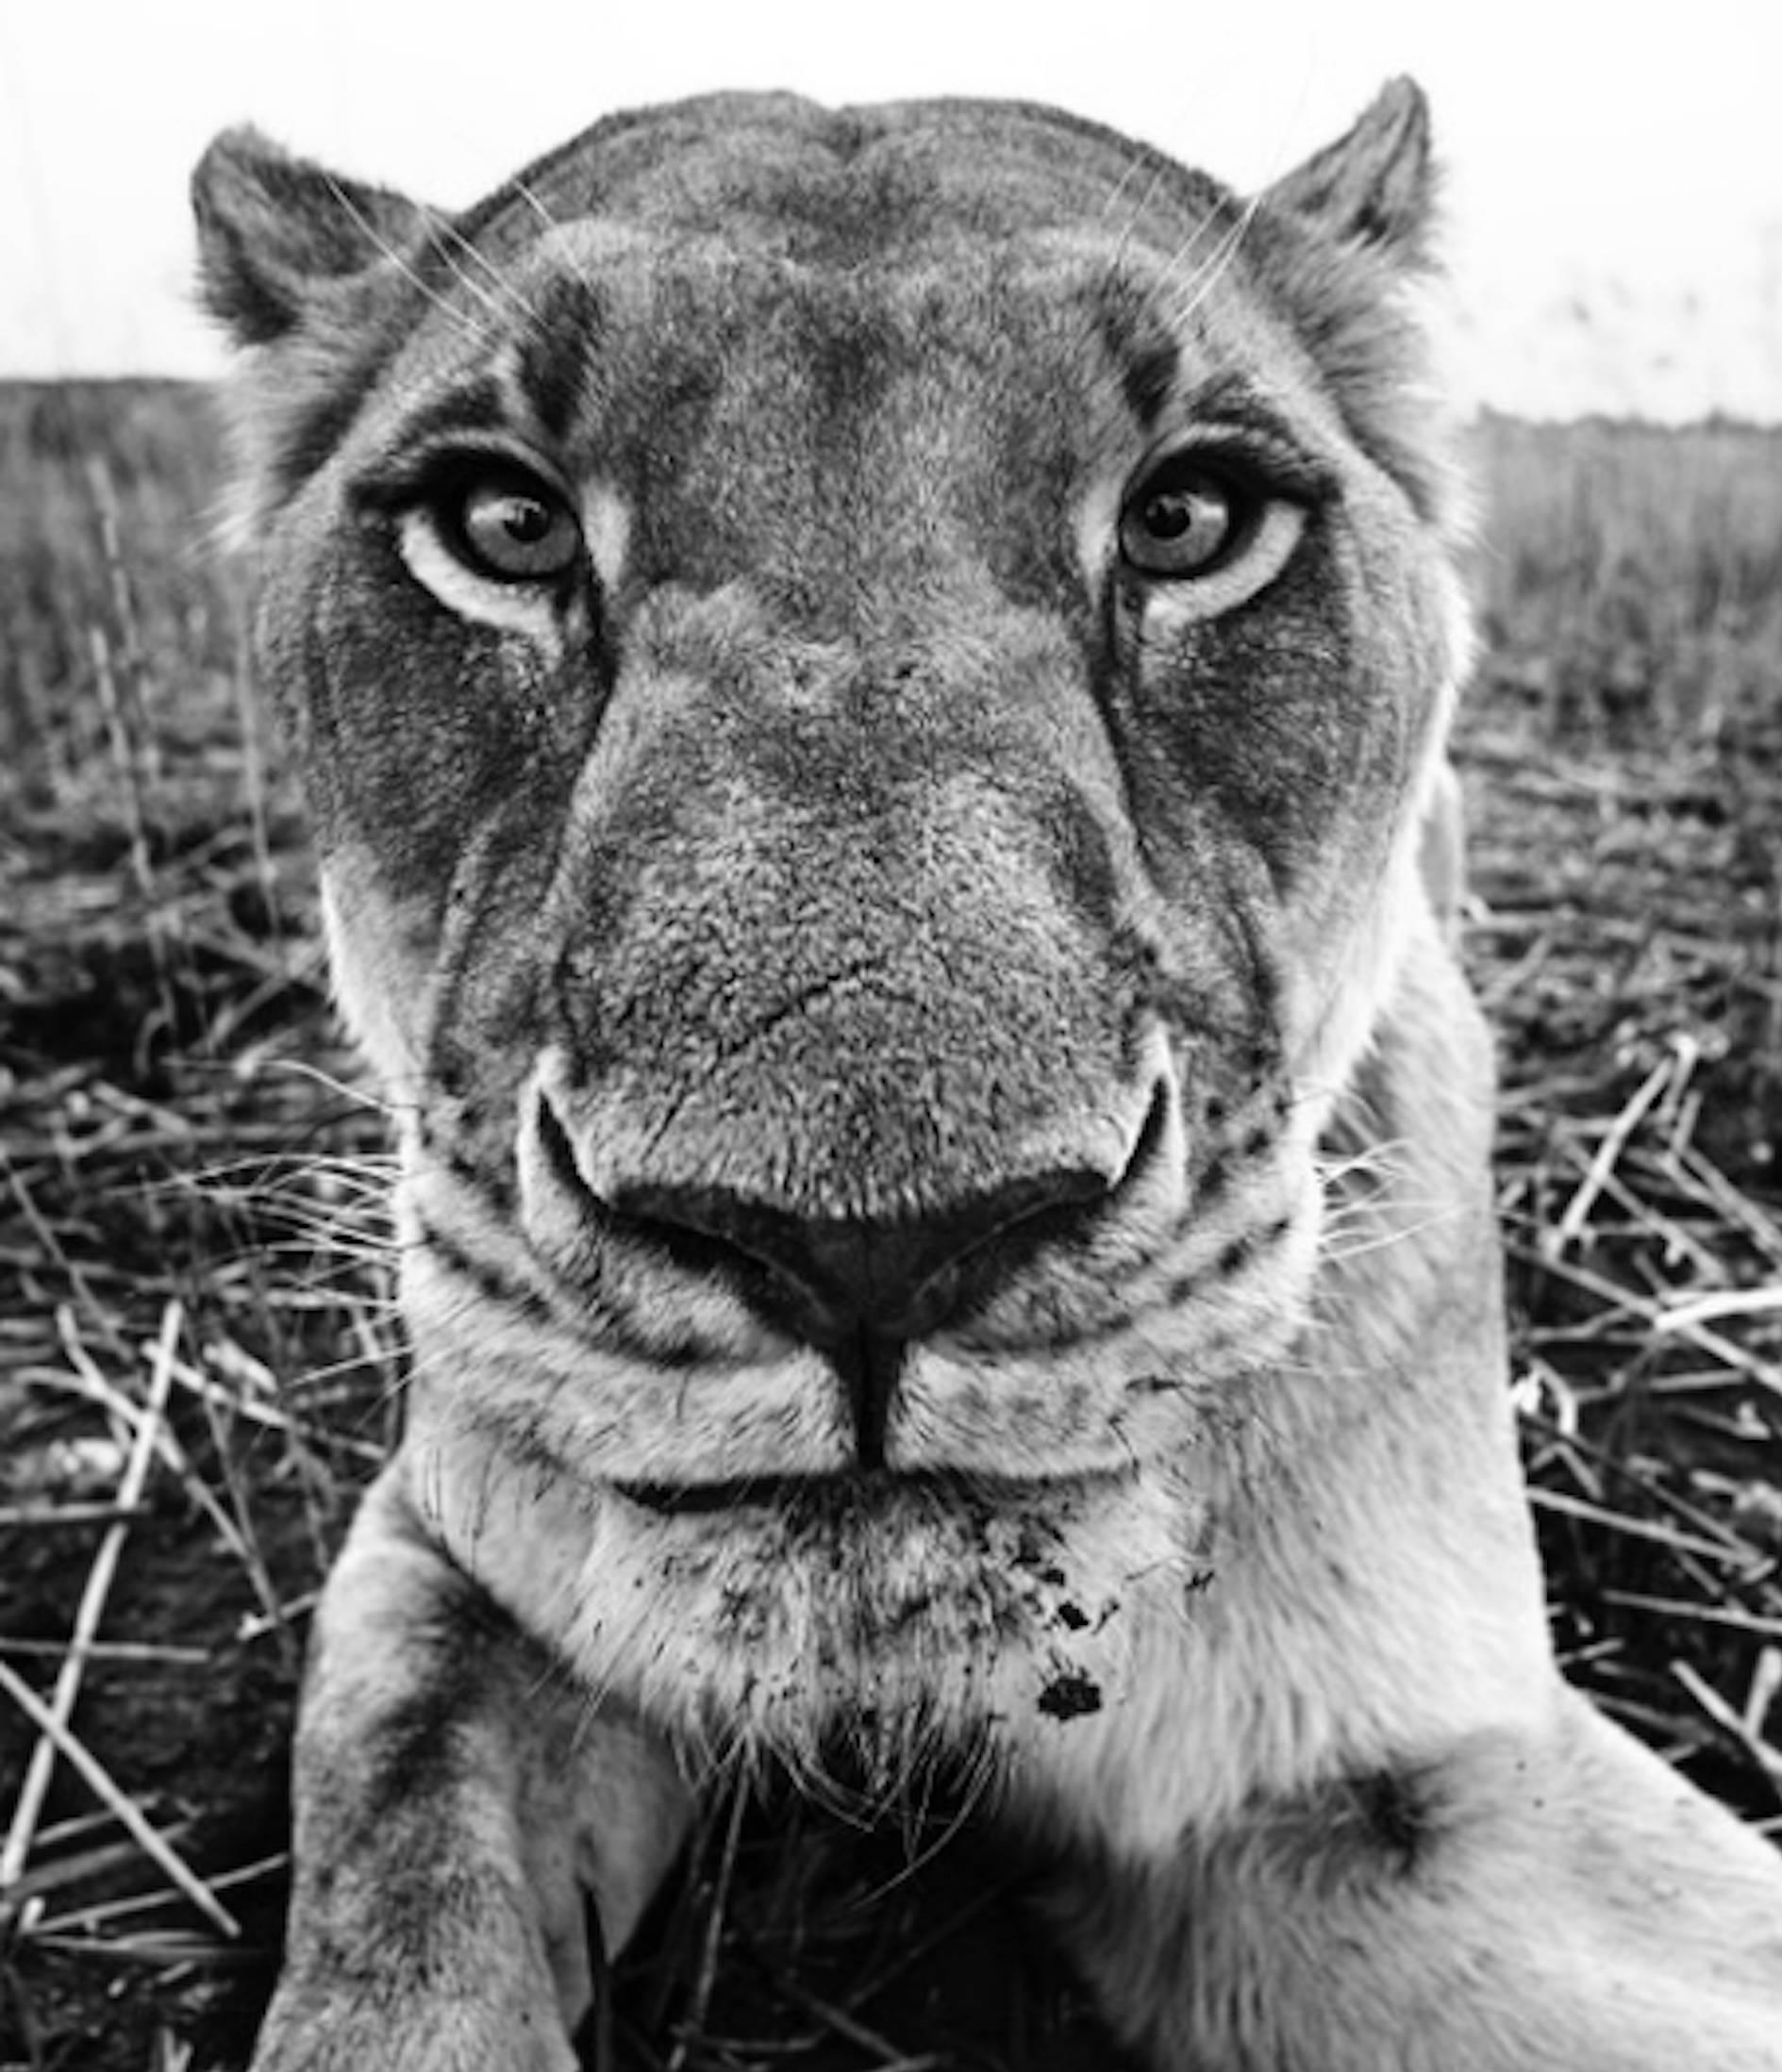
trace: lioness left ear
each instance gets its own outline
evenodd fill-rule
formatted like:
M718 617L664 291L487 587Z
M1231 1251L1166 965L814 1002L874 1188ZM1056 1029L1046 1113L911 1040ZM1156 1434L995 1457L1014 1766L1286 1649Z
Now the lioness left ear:
M1345 136L1326 147L1268 189L1261 198L1270 207L1304 218L1341 243L1369 247L1403 265L1417 266L1428 263L1427 240L1433 215L1437 177L1431 147L1428 106L1422 90L1407 76L1391 80Z
M200 245L201 286L206 305L241 345L269 345L297 327L318 292L383 260L399 257L421 240L428 220L426 211L396 192L337 175L312 161L293 157L250 127L224 131L208 149L192 175L192 192Z

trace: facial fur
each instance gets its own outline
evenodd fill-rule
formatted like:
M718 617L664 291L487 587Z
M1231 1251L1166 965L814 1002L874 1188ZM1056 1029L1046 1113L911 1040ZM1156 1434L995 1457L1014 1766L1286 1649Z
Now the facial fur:
M403 1301L415 1349L410 1478L447 1547L600 1690L620 1689L691 1735L774 1745L805 1764L840 1728L887 1748L1020 1734L1051 1705L1099 1706L1217 1565L1224 1436L1256 1420L1331 1275L1319 1158L1412 958L1438 955L1416 872L1417 835L1462 655L1441 462L1403 381L1413 335L1384 311L1419 259L1427 183L1419 113L1382 103L1367 201L1318 170L1257 206L1061 116L924 105L837 115L767 99L605 125L456 224L358 190L358 244L267 243L246 273L213 270L213 299L258 345L241 418L260 550L259 654L305 768L341 1003L403 1110ZM268 146L222 143L208 186L267 184Z

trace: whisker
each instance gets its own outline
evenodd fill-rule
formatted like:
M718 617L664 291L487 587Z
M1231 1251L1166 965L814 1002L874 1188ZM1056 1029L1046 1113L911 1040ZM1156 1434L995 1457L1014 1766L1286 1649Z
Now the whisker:
M1213 253L1197 276L1187 285L1182 300L1176 305L1171 319L1172 329L1185 328L1236 262L1242 244L1260 207L1260 196L1252 196L1244 203L1234 224L1226 230Z
M392 244L359 207L342 183L329 176L328 185L338 203L371 244L396 272L476 344L489 345L494 335L479 327L473 317L448 297L441 294L413 264L408 255ZM493 313L498 306L453 267L454 274L488 311ZM425 218L430 227L435 219L427 211Z
M453 274L474 292L478 292L475 284L457 262L456 254L475 262L489 282L491 289L509 306L533 331L543 337L548 329L541 315L520 292L508 274L469 240L465 239L449 218L431 219L436 244ZM449 240L452 249L447 251L445 240Z
M532 186L522 177L517 176L509 183L513 190L533 211L544 228L554 230L559 227L559 224Z
M1165 164L1159 159L1153 159L1149 166L1150 176L1143 192L1127 214L1120 233L1120 242L1116 250L1116 263L1121 258L1137 224L1148 210L1165 173ZM1147 161L1135 153L1128 157L1119 178L1110 189L1100 212L1100 221L1104 224L1113 217L1115 209L1133 177Z
M1195 220L1167 259L1153 290L1154 297L1161 297L1179 282L1189 280L1189 262L1202 240L1212 232L1216 212L1210 211Z
M1170 168L1160 157L1149 162L1149 178L1126 213L1103 278L1110 286L1121 281L1138 228L1148 214ZM1110 219L1121 195L1126 191L1130 179L1147 161L1136 155L1130 157L1104 204L1102 221ZM1100 328L1102 313L1100 304L1091 296L1077 342L1079 349L1092 349Z
M1400 1137L1371 1142L1355 1148L1335 1158L1322 1152L1314 1155L1314 1166L1321 1184L1327 1191L1353 1178L1377 1176L1390 1180L1407 1170L1416 1149L1409 1138Z
M286 1057L270 1061L260 1069L267 1073L291 1074L309 1081L337 1097L346 1105L378 1114L396 1123L405 1116L417 1116L420 1104L413 1101L395 1102L369 1085L343 1079L309 1060L296 1057Z

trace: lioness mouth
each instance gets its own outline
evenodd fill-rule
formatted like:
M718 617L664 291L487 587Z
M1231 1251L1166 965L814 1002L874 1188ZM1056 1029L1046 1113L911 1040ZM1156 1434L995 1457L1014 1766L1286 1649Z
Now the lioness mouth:
M626 1482L610 1485L625 1500L663 1517L734 1516L754 1510L811 1526L886 1512L918 1500L938 1500L959 1508L1019 1509L1023 1503L1056 1503L1060 1498L1116 1486L1133 1479L1136 1469L1077 1473L1044 1482L1030 1476L1001 1478L943 1472L898 1473L877 1468L857 1473L812 1476L754 1476L697 1484Z

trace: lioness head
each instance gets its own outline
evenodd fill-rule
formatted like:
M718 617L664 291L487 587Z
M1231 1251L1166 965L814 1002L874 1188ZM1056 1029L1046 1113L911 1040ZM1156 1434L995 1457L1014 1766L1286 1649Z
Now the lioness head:
M687 1724L745 1725L811 1747L839 1722L965 1727L1093 1708L1141 1644L1135 1606L1148 1589L1173 1604L1218 1550L1206 1450L1302 1351L1322 1268L1319 1143L1409 962L1441 956L1417 876L1417 840L1459 659L1439 452L1408 397L1417 342L1398 292L1420 262L1430 192L1422 100L1400 83L1338 144L1250 204L1134 143L1041 108L934 103L831 113L782 97L711 99L602 124L456 220L323 173L243 131L212 147L198 181L209 299L251 352L240 386L247 500L259 551L259 666L288 721L312 802L340 997L403 1115L403 1296L414 1344L413 1486L449 1548L596 1682Z

